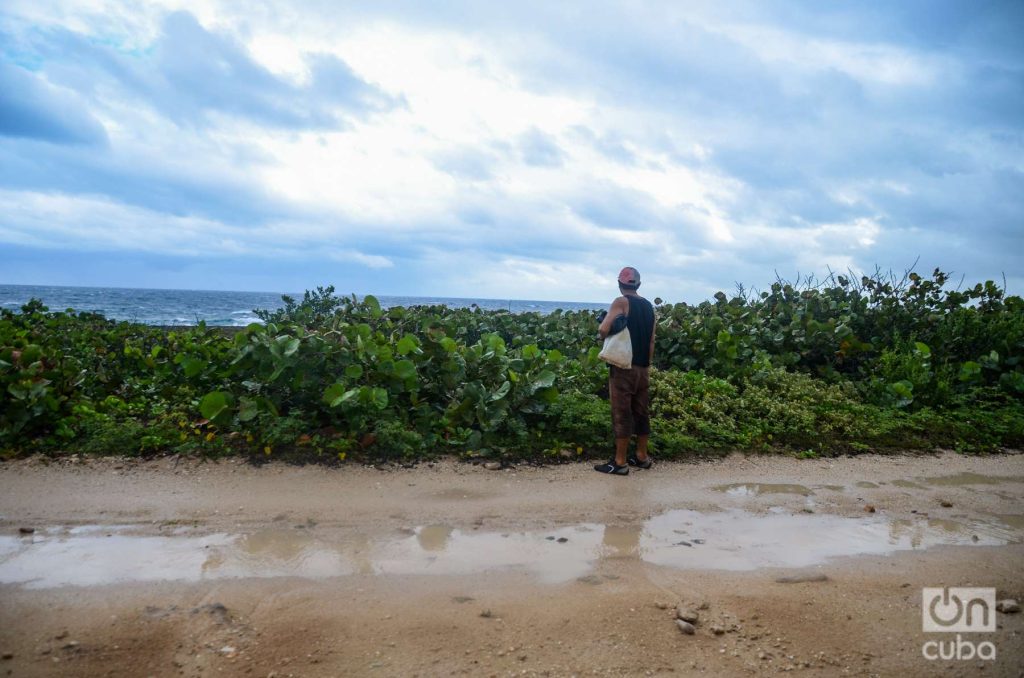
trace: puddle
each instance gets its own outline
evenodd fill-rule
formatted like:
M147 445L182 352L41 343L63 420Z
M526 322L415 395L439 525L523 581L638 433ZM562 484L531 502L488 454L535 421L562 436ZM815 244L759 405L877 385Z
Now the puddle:
M739 570L751 570L763 567L803 567L821 563L833 557L871 554L880 555L902 550L924 548L939 545L1000 545L1019 541L1022 536L1020 530L1002 528L995 525L961 524L922 520L909 521L798 514L771 514L762 516L740 511L706 514L690 511L672 511L649 520L641 546L644 560L661 565L684 568ZM684 539L704 541L702 545L691 547L666 546L667 531L677 532L679 523L686 525Z
M920 480L925 484L929 486L955 486L978 485L990 485L1008 483L1024 483L1024 477L1020 476L992 476L979 474L968 472L964 472L959 474L947 476L928 477Z
M825 489L836 492L841 492L845 491L845 486L841 485L821 485L816 487L821 489Z
M1002 521L995 523L964 518L962 521L930 518L915 520L894 520L891 524L891 533L901 539L908 539L913 549L943 544L964 544L973 543L983 545L1000 545L1008 543L1019 543L1022 538L1022 528L1014 526Z
M637 524L613 525L583 524L543 531L497 532L465 531L445 525L425 525L394 536L352 535L331 540L305 531L274 529L239 535L218 534L202 536L135 536L126 529L98 525L46 531L31 537L0 536L0 584L19 584L33 589L68 585L87 586L153 581L191 581L253 577L289 577L324 578L344 576L433 575L459 576L495 571L524 571L543 584L586 580L603 561L632 560L680 569L751 570L768 567L798 568L822 563L832 558L864 554L878 555L939 545L1001 545L1024 540L1024 516L1013 514L951 520L918 518L894 520L879 515L850 518L820 514L791 514L782 509L761 514L738 510L709 513L676 509Z
M860 481L855 484L857 488L870 489L878 488L879 486L878 484L868 481Z
M900 479L892 481L892 485L898 487L912 489L927 489L925 486L908 480Z
M1007 526L1015 530L1024 531L1024 515L1018 514L994 514L997 519Z
M413 532L414 533L421 548L425 551L444 551L453 531L453 528L443 525L430 525Z
M750 497L771 494L794 494L804 496L809 496L813 494L812 490L802 485L792 484L741 483L715 486L713 489L731 496L740 497Z
M601 543L603 557L610 559L633 559L639 557L640 549L641 530L635 527L610 525L605 527Z

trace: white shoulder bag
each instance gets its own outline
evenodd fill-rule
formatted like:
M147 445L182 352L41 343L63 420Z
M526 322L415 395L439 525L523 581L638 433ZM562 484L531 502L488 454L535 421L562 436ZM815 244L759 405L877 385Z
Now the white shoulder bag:
M623 369L631 369L633 354L630 333L627 327L615 334L605 338L601 352L599 354L599 358L610 364Z

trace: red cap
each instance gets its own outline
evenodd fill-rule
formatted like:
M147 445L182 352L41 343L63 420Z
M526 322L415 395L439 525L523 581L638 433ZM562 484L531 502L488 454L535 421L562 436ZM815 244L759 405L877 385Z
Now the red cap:
M640 274L635 268L626 266L621 270L618 276L618 282L624 285L635 286L640 284Z

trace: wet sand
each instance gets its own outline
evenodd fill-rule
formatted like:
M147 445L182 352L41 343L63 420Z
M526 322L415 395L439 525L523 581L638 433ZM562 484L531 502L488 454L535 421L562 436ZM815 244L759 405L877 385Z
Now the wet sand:
M733 675L792 672L808 675L1022 675L1024 644L1022 614L998 614L995 632L964 634L964 639L993 642L996 660L925 660L922 643L955 635L922 632L921 588L946 586L996 587L999 598L1024 599L1024 455L965 457L951 454L806 460L735 455L713 462L660 464L625 478L601 476L582 463L492 471L452 460L406 468L253 466L235 460L216 463L175 460L15 461L0 465L0 654L0 675L309 676L358 675L639 675L662 673ZM683 635L673 622L675 606L681 602L699 609L695 636Z

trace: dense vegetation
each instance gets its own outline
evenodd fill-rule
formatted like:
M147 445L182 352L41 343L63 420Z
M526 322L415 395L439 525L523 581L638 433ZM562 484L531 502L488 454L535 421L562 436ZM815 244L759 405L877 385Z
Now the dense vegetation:
M49 312L39 300L0 315L0 448L6 456L28 453L242 453L408 459L440 453L524 458L604 455L610 448L610 414L605 395L606 367L599 361L594 312L512 313L435 306L382 309L375 298L335 297L333 288L319 288L279 310L258 312L263 321L236 332L202 326L171 330L109 320L93 313ZM1024 432L1024 302L990 281L964 290L949 290L947 275L938 270L928 279L917 276L829 277L825 282L777 283L760 293L719 294L700 305L658 304L658 338L652 382L653 447L663 457L732 450L779 451L811 456L868 450L953 448L974 452L1021 445Z

